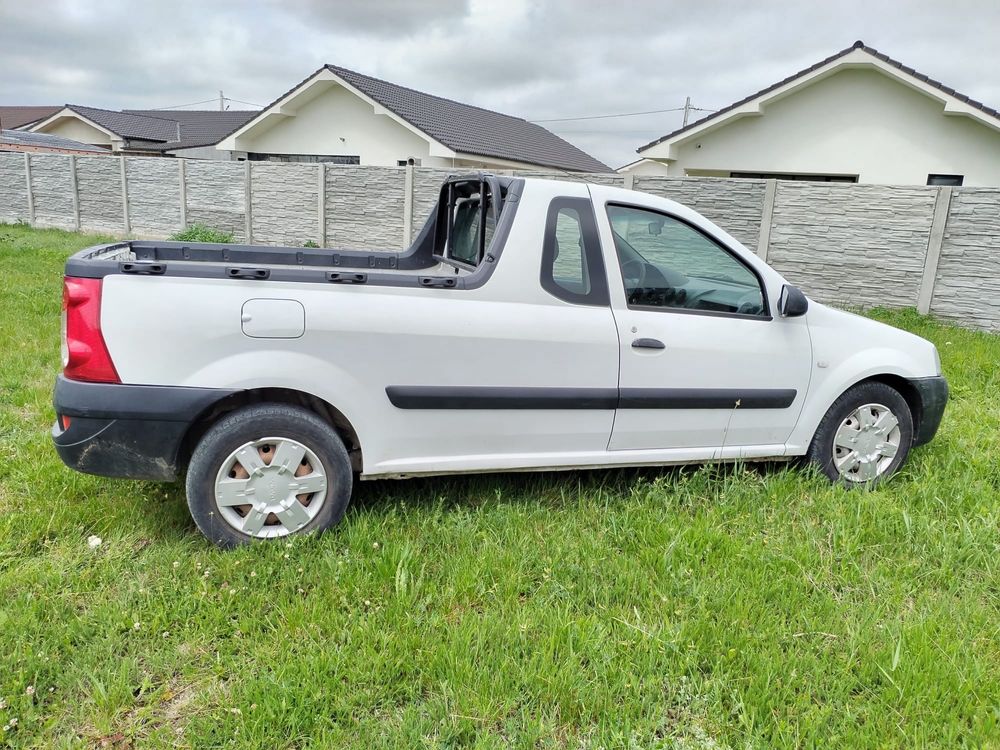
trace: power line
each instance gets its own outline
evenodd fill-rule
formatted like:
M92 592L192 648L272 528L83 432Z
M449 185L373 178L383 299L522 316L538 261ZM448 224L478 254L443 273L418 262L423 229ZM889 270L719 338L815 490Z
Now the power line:
M249 102L228 97L226 97L227 100L233 102L244 104L260 108L264 108L264 105L256 103Z
M211 99L195 102L183 104L167 106L163 107L153 108L155 110L166 110L179 108L189 106L193 106L199 104L203 104L211 102L216 102L218 99Z
M162 107L152 108L154 110L170 110L202 104L213 103L219 102L218 98L211 99L177 105L166 106ZM264 105L240 100L229 97L223 97L225 101L232 102L263 108Z
M529 121L535 123L558 122L563 122L584 120L605 119L666 113L687 110L706 112L714 112L715 110L686 106L649 111L609 114L590 116L585 116L531 120Z

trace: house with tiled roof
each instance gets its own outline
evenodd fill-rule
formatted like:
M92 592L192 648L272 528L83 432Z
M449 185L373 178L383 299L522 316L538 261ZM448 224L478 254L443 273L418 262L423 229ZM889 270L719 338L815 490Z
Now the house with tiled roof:
M0 105L0 129L15 130L25 129L57 112L62 107L42 105L27 106L21 105Z
M190 156L202 158L224 158L228 155L216 151L214 145L224 136L259 113L255 110L127 110L117 111L72 104L68 104L30 127L31 132L54 135L101 147L115 153L138 154L165 156Z
M384 166L415 165L455 168L521 169L544 168L575 172L609 172L607 166L545 128L521 118L429 94L334 65L326 65L281 96L218 143L217 149L234 154L235 158L265 161L317 162Z
M751 95L638 148L639 159L618 171L637 174L761 178L915 185L1000 185L1000 113L996 110L860 42Z

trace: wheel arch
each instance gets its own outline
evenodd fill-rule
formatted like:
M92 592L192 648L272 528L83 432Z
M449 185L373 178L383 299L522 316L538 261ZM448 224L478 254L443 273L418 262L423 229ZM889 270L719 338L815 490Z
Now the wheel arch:
M289 388L266 387L241 390L223 397L201 412L191 424L183 437L178 454L178 466L182 471L186 468L197 445L206 432L222 417L247 406L262 403L278 403L303 407L314 413L330 425L337 433L346 447L353 471L360 472L363 466L362 446L357 431L344 414L329 402L313 394Z
M868 382L877 382L889 386L898 392L903 398L910 410L913 424L913 435L917 434L923 415L923 404L919 393L911 381L904 377L897 375L885 373L871 376L860 381L854 385L858 385Z

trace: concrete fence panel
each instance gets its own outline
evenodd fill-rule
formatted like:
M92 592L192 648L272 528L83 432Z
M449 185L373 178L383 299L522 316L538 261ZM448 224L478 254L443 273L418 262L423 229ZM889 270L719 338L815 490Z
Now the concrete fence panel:
M778 181L769 235L768 262L811 296L821 301L853 306L916 306L929 239L937 188L812 183Z
M356 248L374 250L398 250L402 247L403 227L405 168L329 166L326 170L326 226L327 246L334 248Z
M126 173L129 220L133 232L142 235L169 235L181 229L180 186L177 176L177 164L171 159L135 157L126 159Z
M11 223L30 220L29 213L27 183L24 154L11 152L0 152L0 221Z
M944 235L930 310L935 315L961 325L1000 332L1000 189L984 188L956 188L953 195Z
M314 165L253 163L251 173L251 200L252 234L254 242L278 245L302 246L307 240L320 245L320 228L318 218L318 174L320 167Z
M246 240L246 200L245 167L243 163L203 161L189 160L186 165L186 219L188 225L201 224L223 231L232 232L238 241Z
M76 229L74 217L74 203L70 165L72 157L63 155L31 154L29 158L31 175L31 197L34 208L34 222L41 226L69 229Z
M91 230L122 233L124 227L122 193L118 160L102 156L78 156L76 163L77 181L81 226Z

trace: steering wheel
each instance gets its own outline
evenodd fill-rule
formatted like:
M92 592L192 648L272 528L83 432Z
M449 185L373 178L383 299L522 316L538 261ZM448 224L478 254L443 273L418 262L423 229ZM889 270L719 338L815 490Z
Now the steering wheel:
M625 261L621 267L623 277L626 282L626 287L633 290L643 287L647 274L647 263L643 260L638 258L634 258ZM637 268L638 276L628 270L630 267ZM631 284L632 280L636 283Z

